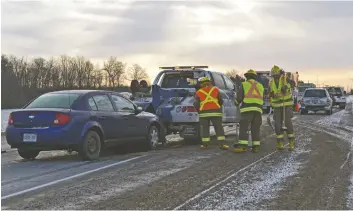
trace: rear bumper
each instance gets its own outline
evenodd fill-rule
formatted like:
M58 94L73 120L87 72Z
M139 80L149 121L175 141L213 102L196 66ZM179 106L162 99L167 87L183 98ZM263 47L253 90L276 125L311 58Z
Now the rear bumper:
M66 128L50 128L44 129L16 128L9 125L6 130L6 139L8 144L13 148L20 148L24 147L28 148L51 149L55 150L58 149L64 149L75 146L80 143L81 139L79 133L81 131L70 131ZM23 141L23 133L31 133L37 135L37 141L28 143Z

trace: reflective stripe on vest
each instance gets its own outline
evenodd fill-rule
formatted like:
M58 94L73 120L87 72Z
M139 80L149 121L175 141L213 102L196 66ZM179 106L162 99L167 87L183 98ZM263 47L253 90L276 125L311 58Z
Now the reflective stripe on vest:
M262 85L256 81L252 79L242 83L243 88L244 92L244 98L240 110L241 113L246 112L253 111L257 111L261 113L262 113L263 98L263 94L264 90Z
M287 85L287 83L286 78L282 76L279 80L278 86L277 87L274 80L271 80L270 83L271 91L273 91L274 95L275 96L271 98L271 103L272 107L276 108L277 107L288 106L292 106L293 105L292 92L291 88L288 88L287 92L286 93L282 93L281 89L283 85Z
M212 87L208 93L204 90L202 89L198 90L197 94L200 98L200 111L204 110L219 109L221 107L218 102L218 99L212 96L213 92L214 91L216 87ZM205 104L207 104L208 103L213 103L218 107L216 108L204 109ZM199 93L203 93L205 95L205 99L203 101L199 95Z

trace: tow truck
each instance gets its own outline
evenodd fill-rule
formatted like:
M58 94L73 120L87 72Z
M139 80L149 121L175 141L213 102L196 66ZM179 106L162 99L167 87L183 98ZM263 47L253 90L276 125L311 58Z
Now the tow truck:
M137 97L133 100L137 105L142 107L146 111L157 114L167 129L167 134L179 134L186 142L199 143L201 139L200 137L199 124L199 116L195 107L193 106L195 93L199 88L198 78L206 76L210 78L213 84L220 89L220 93L223 98L223 104L222 108L223 112L223 126L235 126L238 132L238 124L240 120L240 112L238 107L234 103L236 97L236 93L238 85L234 84L232 80L223 73L212 70L207 66L172 66L168 67L159 67L160 71L153 82L150 91L151 96L145 97Z

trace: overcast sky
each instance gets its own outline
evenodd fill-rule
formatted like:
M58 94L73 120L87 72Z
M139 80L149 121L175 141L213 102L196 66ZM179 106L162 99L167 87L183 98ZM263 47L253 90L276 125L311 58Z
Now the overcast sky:
M95 61L101 61L113 55L128 63L138 63L148 69L149 76L153 78L161 65L207 65L222 72L233 67L242 72L250 68L257 70L269 70L275 63L288 71L299 71L301 79L317 81L317 74L320 83L334 83L353 84L348 78L353 78L353 2L324 2L235 1L116 1L93 0L89 1L50 0L44 1L24 1L2 0L2 49L2 53L24 56L55 56L63 54L85 56Z

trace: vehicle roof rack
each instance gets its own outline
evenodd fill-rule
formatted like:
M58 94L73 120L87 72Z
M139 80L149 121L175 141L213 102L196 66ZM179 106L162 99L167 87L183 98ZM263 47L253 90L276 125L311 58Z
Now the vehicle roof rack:
M207 66L171 66L167 67L159 67L159 69L166 70L176 70L191 69L197 69L206 68L210 68Z

